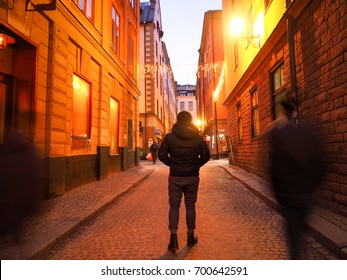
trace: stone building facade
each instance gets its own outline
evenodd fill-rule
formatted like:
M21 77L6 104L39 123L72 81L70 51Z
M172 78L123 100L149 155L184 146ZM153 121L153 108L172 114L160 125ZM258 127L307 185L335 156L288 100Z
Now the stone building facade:
M202 133L209 147L212 158L217 158L227 156L229 151L228 139L226 135L227 119L227 111L223 103L225 99L224 70L224 53L223 32L219 32L223 27L223 19L221 10L205 11L200 44L197 74L197 85L196 92L198 117L201 121L201 127Z
M163 40L164 32L162 28L161 8L159 0L150 0L141 2L140 35L140 87L142 94L140 100L140 104L141 142L140 147L141 153L144 157L149 150L149 148L154 141L160 145L165 134L170 131L172 124L176 118L176 99L177 91L171 67L169 56L169 52Z
M346 54L347 44L346 18L347 2L342 0L302 1L274 1L243 1L242 5L236 1L223 1L223 7L225 38L225 50L228 46L230 51L226 58L226 83L227 97L224 103L228 111L228 132L232 140L232 153L233 163L267 179L267 146L262 137L271 123L276 117L276 99L285 97L297 104L297 112L296 123L315 132L323 148L325 156L325 165L326 171L324 183L317 193L317 200L319 205L342 215L347 215L347 72ZM227 31L230 20L240 11L248 17L248 23L252 23L247 30L248 42L234 37ZM260 35L253 37L252 42L249 35Z
M0 29L14 38L16 42L0 52L0 72L1 92L7 109L13 112L6 117L11 126L25 133L28 139L35 144L45 164L45 191L47 196L61 195L66 191L94 180L100 180L114 172L118 172L138 164L138 132L139 114L138 59L140 1L111 0L95 1L62 0L53 2L55 7L45 5L27 6L28 1L1 1L0 10ZM17 121L17 115L24 115L25 121L21 123Z

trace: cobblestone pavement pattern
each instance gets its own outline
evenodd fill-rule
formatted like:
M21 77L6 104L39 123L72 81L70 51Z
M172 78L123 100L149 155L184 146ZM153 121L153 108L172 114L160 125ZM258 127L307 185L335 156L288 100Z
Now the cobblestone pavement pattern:
M198 244L191 249L186 246L185 208L182 202L178 236L180 248L176 254L167 251L169 233L167 224L168 210L167 182L168 168L157 162L157 168L148 178L102 212L81 226L72 234L60 242L49 251L39 256L38 259L64 259L113 260L194 259L208 260L243 259L252 260L261 259L265 260L288 259L283 228L283 219L276 211L249 191L241 184L217 166L209 163L201 169L201 176L197 207L197 228ZM304 248L307 252L307 259L337 259L334 255L323 246L307 235Z

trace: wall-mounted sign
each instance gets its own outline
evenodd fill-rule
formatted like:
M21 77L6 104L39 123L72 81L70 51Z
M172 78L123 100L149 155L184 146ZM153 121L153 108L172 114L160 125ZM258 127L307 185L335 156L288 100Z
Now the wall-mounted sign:
M27 11L44 11L55 10L56 8L56 0L26 0L26 4L25 9Z

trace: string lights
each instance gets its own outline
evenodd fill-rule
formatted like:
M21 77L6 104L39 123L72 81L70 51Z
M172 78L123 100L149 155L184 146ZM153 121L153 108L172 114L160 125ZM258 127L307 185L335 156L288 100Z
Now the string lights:
M217 76L217 73L221 71L223 72L224 70L224 63L225 62L221 61L219 62L202 64L198 65L197 70L197 74L198 78L202 77L202 76L206 77L212 72L214 76ZM146 65L141 64L140 67L141 71L143 74L143 76L148 76L148 75L153 77L157 75L163 76L165 72L166 73L173 74L173 72L171 68L169 69L166 65L162 65L144 64ZM224 80L224 75L223 78Z
M219 79L217 86L213 94L214 101L216 101L218 98L220 92L222 88L224 82L225 72L224 62L222 66L222 71L220 76Z

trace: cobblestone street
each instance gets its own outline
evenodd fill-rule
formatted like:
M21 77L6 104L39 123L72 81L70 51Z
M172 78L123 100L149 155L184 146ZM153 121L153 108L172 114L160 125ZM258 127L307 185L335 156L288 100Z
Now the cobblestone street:
M94 260L99 259L108 260L137 259L142 260L161 259L224 260L228 259L253 260L259 259L266 260L287 259L286 244L283 228L283 220L277 212L249 191L220 167L211 161L201 169L200 186L197 205L197 228L198 244L190 250L186 245L185 209L182 203L178 236L179 242L179 249L176 255L168 251L167 246L169 238L168 223L168 207L167 186L168 168L158 161L156 169L148 178L98 215L82 225L72 234L60 242L49 251L41 255L37 259L85 259ZM337 259L334 255L319 243L307 235L305 247L307 254L307 259Z

